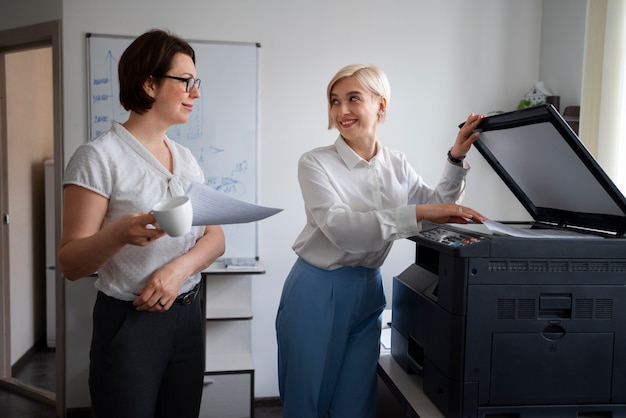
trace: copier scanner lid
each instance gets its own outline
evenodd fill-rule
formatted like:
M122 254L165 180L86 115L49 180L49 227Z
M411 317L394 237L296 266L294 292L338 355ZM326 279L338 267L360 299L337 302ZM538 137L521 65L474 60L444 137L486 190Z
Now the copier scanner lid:
M535 221L567 227L572 226L610 232L622 235L626 232L626 199L583 145L575 133L552 105L543 105L484 117L477 129L481 134L475 144L476 148L528 211Z

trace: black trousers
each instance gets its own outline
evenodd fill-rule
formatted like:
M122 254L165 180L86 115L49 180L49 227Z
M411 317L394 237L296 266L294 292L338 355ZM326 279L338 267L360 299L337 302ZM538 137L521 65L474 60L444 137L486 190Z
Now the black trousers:
M167 312L149 312L137 310L131 302L117 300L99 291L93 313L93 334L90 355L90 371L89 380L92 408L95 417L100 418L188 418L198 418L203 384L205 357L205 350L202 315L199 296L189 305L174 304Z

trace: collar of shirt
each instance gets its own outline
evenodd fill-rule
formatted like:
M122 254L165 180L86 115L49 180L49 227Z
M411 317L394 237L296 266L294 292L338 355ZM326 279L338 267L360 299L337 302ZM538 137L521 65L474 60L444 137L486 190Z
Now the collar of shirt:
M361 162L363 162L367 164L371 164L375 159L380 160L384 165L385 159L383 151L383 148L377 140L377 154L369 162L365 160L361 157L351 148L349 146L341 135L335 140L335 146L339 156L344 162L349 169L353 169L355 167Z
M189 181L185 179L181 172L179 165L179 151L172 145L172 141L166 136L164 140L171 153L173 161L173 168L174 172L172 173L167 169L120 123L114 121L112 124L112 129L120 138L126 144L137 153L137 155L151 165L156 172L160 173L163 178L167 179L168 188L172 196L181 196L185 194L185 189L189 186Z

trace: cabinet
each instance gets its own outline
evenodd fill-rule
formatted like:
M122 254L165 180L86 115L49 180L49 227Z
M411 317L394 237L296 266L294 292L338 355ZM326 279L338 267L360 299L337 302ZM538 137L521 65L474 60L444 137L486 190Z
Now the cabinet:
M254 416L254 368L251 349L252 291L251 293L253 276L266 272L260 263L256 269L226 269L223 262L218 260L203 273L206 351L205 378L200 418L246 418Z

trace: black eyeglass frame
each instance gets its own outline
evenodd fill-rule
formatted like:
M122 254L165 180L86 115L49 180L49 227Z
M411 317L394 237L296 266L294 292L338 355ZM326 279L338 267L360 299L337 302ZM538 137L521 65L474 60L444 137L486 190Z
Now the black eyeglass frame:
M167 75L163 75L161 76L155 76L153 77L162 78L168 78L180 81L186 83L186 91L188 94L192 90L194 86L198 88L199 89L201 84L201 80L199 78L189 77L186 78Z

